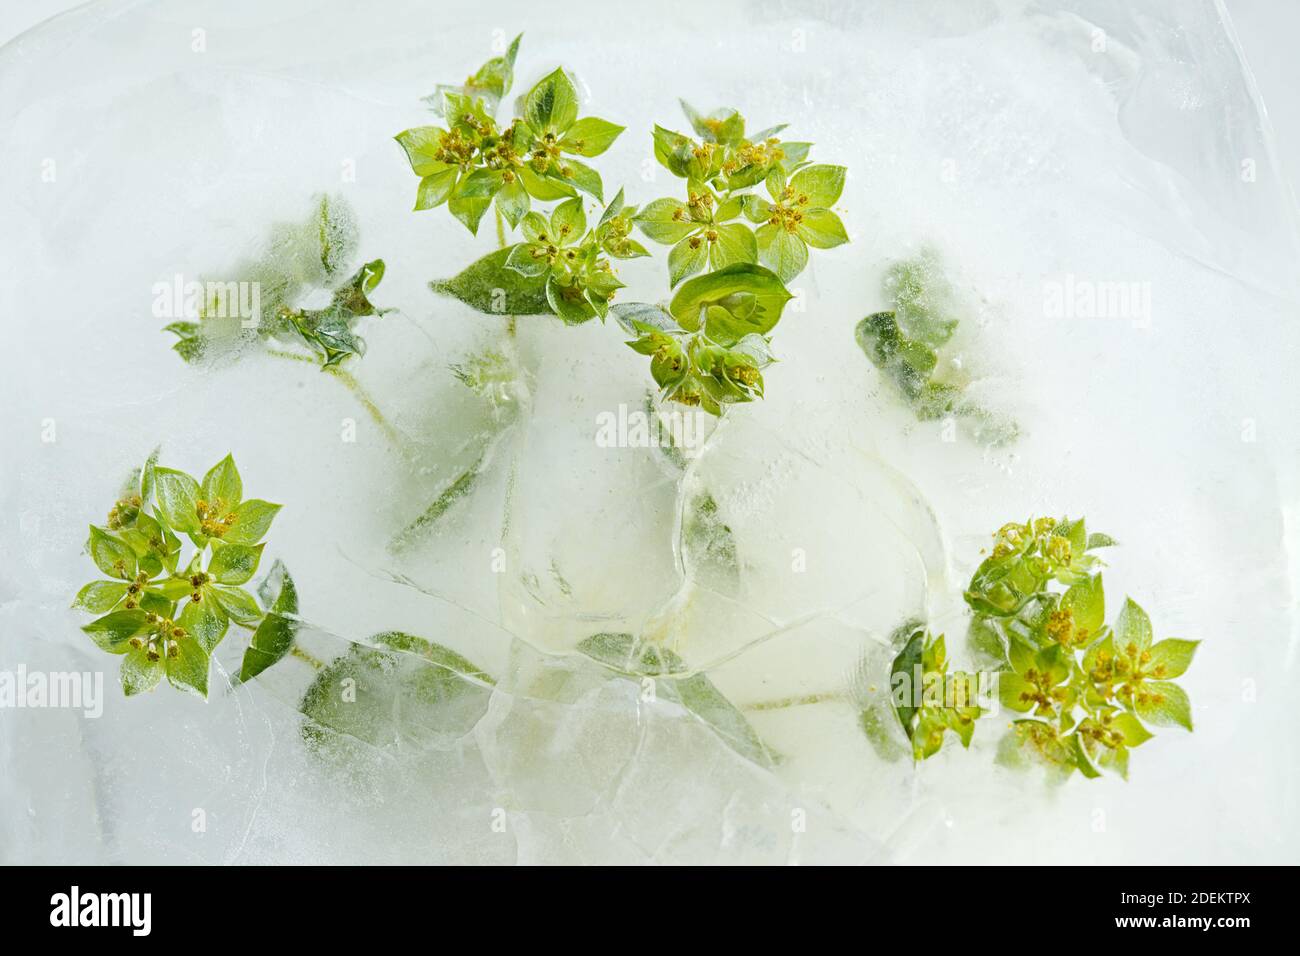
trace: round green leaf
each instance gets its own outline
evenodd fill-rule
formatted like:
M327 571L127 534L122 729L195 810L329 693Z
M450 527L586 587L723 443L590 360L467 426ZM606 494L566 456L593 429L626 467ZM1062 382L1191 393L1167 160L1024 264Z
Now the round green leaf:
M708 261L709 251L709 244L698 237L691 236L683 239L672 248L668 257L670 287L674 288L685 278L703 270Z
M134 550L123 540L99 528L91 526L86 547L93 561L102 572L112 577L128 581L136 575L137 559Z
M1191 663L1199 642L1171 638L1160 641L1150 647L1151 658L1146 667L1146 672L1163 679L1172 679L1181 676L1187 669ZM1155 668L1164 668L1156 674Z
M1112 723L1113 728L1121 734L1127 747L1137 747L1154 736L1146 729L1136 717L1128 713L1120 713L1114 719Z
M192 636L204 651L210 654L223 638L228 627L228 619L222 609L211 599L210 595L203 595L200 601L187 600L176 622Z
M147 645L139 648L131 648L123 659L120 672L121 685L126 696L131 696L151 690L158 684L164 673L164 665L161 657L150 660Z
M1148 616L1142 608L1130 599L1126 599L1114 627L1117 646L1121 648L1133 643L1140 650L1146 650L1152 643L1152 627Z
M178 652L176 656L165 655L164 659L166 672L169 682L178 689L189 691L206 700L208 691L209 653L193 635L187 635L177 640Z
M561 245L571 244L586 232L586 218L582 198L575 197L559 204L552 213L550 221L552 240Z
M155 480L158 512L170 528L185 533L197 533L201 529L197 511L197 503L201 495L199 483L189 475L172 469L157 467L155 471Z
M1085 629L1094 636L1104 624L1104 593L1101 574L1081 579L1070 587L1062 597L1062 607L1071 611L1076 625Z
M448 164L435 158L441 147L441 137L445 131L433 126L426 126L405 130L394 137L405 152L414 173L422 177L428 177L448 169Z
M567 324L580 324L594 318L596 314L595 310L585 299L580 288L574 285L566 286L560 283L552 273L546 281L546 295L552 311Z
M419 183L414 211L419 211L438 207L448 200L452 194L459 175L458 167L448 166L424 176Z
M566 159L563 164L564 176L566 180L571 182L576 188L593 196L599 201L603 202L603 186L601 177L595 169L573 159Z
M1180 726L1190 731L1193 729L1189 698L1185 691L1175 683L1162 681L1144 681L1136 697L1135 706L1138 716L1148 723L1158 726Z
M95 613L102 614L110 610L120 602L126 593L127 584L110 581L97 581L86 584L77 594L72 607Z
M526 165L518 171L522 183L531 197L540 201L547 202L569 197L575 194L573 186L564 180L556 177L539 175Z
M550 265L546 258L541 254L542 248L539 244L527 243L522 243L512 246L505 262L505 267L525 277L540 277L549 271Z
M1031 692L1033 688L1029 683L1017 674L1010 672L1003 672L998 675L998 683L999 699L1002 705L1014 711L1021 712L1028 712L1035 706L1032 700L1025 700L1021 698L1021 694Z
M797 228L797 234L810 246L817 248L831 248L849 242L848 237L842 222L835 213L827 209L811 209L804 213L803 218Z
M788 282L800 273L806 265L808 257L807 246L804 241L781 226L770 224L758 228L756 235L759 260L774 271L783 282Z
M562 150L587 157L594 157L604 152L625 128L597 117L586 117L575 122L568 130L559 145Z
M129 640L144 630L147 623L144 609L114 611L82 627L82 629L98 647L111 653L125 653L129 646Z
M686 203L672 198L662 198L648 203L632 220L650 240L664 244L670 244L678 242L699 228L698 224L690 220Z
M217 585L208 589L208 596L216 600L230 619L243 623L247 623L261 618L264 614L252 594L238 587Z
M236 585L244 583L250 579L256 571L264 545L247 545L213 542L213 554L207 570L220 584Z
M525 97L523 117L536 133L540 134L550 130L557 133L567 131L576 119L578 112L578 96L574 85L560 67L537 83Z
M714 271L736 263L757 263L757 244L753 233L744 223L732 223L716 228L717 239L709 244L709 265Z
M496 204L502 215L514 229L529 211L531 205L528 193L517 175L512 181L505 183L496 196Z
M236 510L234 523L228 527L221 539L228 544L249 545L257 543L266 534L281 506L258 499L250 499L240 503Z
M839 198L842 192L846 174L846 167L820 164L802 168L789 179L789 184L793 189L797 198L807 197L806 205L811 208L823 208L832 206Z

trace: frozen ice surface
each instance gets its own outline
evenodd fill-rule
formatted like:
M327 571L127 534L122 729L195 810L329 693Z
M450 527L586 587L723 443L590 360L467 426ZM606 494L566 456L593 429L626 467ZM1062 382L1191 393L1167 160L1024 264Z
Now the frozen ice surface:
M1101 0L901 3L731 2L701 23L696 4L669 4L647 25L644 7L578 2L563 30L525 3L449 16L426 2L392 2L363 17L345 3L90 3L1 48L0 302L7 340L0 503L0 671L104 670L106 704L98 720L70 710L0 710L0 860L7 862L1293 862L1297 738L1289 729L1296 646L1298 277L1295 208L1248 72L1214 3ZM409 214L415 183L391 135L429 120L419 97L466 72L513 32L525 31L516 91L562 62L577 74L588 111L629 127L598 167L640 204L671 188L646 162L652 122L679 127L677 99L736 106L759 127L783 121L850 173L842 205L853 243L814 259L777 334L765 401L736 410L681 461L656 448L602 448L594 439L600 412L645 407L645 367L614 328L523 319L511 354L527 386L493 408L448 371L501 346L501 324L426 289L493 246L441 214ZM993 766L994 732L915 767L880 755L863 735L859 704L891 629L917 616L955 637L966 630L960 592L991 532L1009 518L1069 512L1118 537L1106 587L1141 601L1161 634L1204 640L1185 682L1195 706L1195 734L1164 733L1134 759L1132 778L1051 787ZM297 658L229 689L241 648L226 638L207 705L165 689L128 701L67 603L90 571L81 545L129 470L161 442L166 462L194 472L232 450L250 490L285 505L269 541L299 582L307 650L376 701L363 722L344 712L299 713L309 685L339 690ZM258 354L206 371L179 362L150 307L155 282L225 271L258 252L272 223L300 220L318 193L342 194L359 218L357 261L387 260L376 303L399 311L363 323L368 353L348 366L399 432L391 442L345 387L309 366ZM914 419L852 341L857 320L885 306L879 287L888 264L929 246L945 257L967 306L958 355L974 393L1017 421L1020 440L996 449ZM1048 290L1101 281L1144 283L1150 307L1116 318L1052 314ZM374 634L397 629L451 648L493 679L468 678L410 650L371 647ZM653 675L592 660L581 648L597 634L655 650ZM662 296L663 258L627 265L629 300ZM466 472L472 485L420 534L400 535ZM763 748L720 733L741 714Z

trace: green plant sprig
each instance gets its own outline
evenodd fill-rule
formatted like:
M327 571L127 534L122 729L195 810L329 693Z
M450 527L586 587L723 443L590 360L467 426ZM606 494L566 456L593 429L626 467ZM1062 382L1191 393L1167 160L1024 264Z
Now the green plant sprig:
M319 195L312 213L304 222L275 224L262 256L234 266L232 281L203 283L203 293L197 304L198 319L171 322L162 329L178 337L172 348L188 363L236 358L253 345L269 346L273 343L304 346L328 370L351 356L364 354L365 342L355 330L361 318L381 316L392 310L377 307L368 299L385 274L384 260L369 261L352 273L347 271L356 254L358 232L353 212L342 198ZM259 291L260 316L241 316L238 283L253 283ZM331 303L321 310L299 308L297 302L319 289L331 292Z
M207 698L210 657L233 622L254 632L240 678L247 680L288 654L293 642L298 597L284 565L276 561L255 597L243 587L255 576L266 544L262 543L281 505L244 497L241 477L230 454L211 468L201 482L183 472L157 465L157 452L127 482L103 526L91 526L86 550L107 579L88 583L76 594L72 607L100 615L82 629L100 649L123 656L120 681L127 696L152 690L165 676L173 686ZM182 534L194 546L189 559L182 559Z
M367 345L357 330L363 319L394 311L375 306L369 298L384 276L385 261L378 259L365 263L349 275L348 270L356 257L358 231L354 214L342 197L317 196L313 213L303 222L275 224L261 256L233 267L234 281L202 283L203 292L195 307L198 319L173 321L162 329L178 337L172 348L189 364L232 361L257 348L267 356L313 364L335 377L350 390L391 442L399 444L402 437L361 384L342 366L350 357L363 355ZM238 314L241 303L238 283L253 283L259 291L260 313L254 322ZM323 309L305 309L298 303L322 290L330 294L330 303Z
M942 361L960 322L961 303L937 252L927 247L917 255L892 264L886 272L881 287L892 308L866 316L856 325L855 340L872 363L886 375L892 386L920 421L931 421L951 416L968 424L979 443L995 446L1011 443L1019 435L1018 425L1003 416L995 414L964 395L968 377L953 363Z
M682 104L699 140L656 126L652 136L656 160L686 183L686 199L660 198L640 208L628 206L621 189L589 230L580 192L603 202L600 175L571 156L600 156L624 128L597 118L578 119L577 91L562 68L547 75L521 99L520 115L505 126L494 115L511 87L519 37L504 56L488 61L461 87L440 87L432 100L448 125L410 128L396 136L420 182L416 210L443 205L473 233L491 203L507 224L522 231L524 241L507 246L502 228L500 249L479 259L453 278L430 283L434 291L454 296L479 311L510 316L552 314L571 325L614 314L637 352L648 356L660 397L720 415L726 406L763 397L762 370L773 361L769 336L791 294L784 284L805 268L809 247L830 248L849 241L841 220L830 208L841 197L845 167L808 164L809 143L781 142L779 126L747 138L743 116L729 108L705 116ZM645 303L611 304L622 287L611 261L650 255L632 235L634 227L654 243L668 244L669 289L678 290L669 307ZM547 216L532 208L535 201L559 203ZM767 199L751 191L762 183Z
M1097 778L1106 770L1127 779L1130 751L1153 737L1150 727L1193 727L1188 694L1173 681L1189 668L1199 642L1170 638L1155 642L1150 618L1137 603L1127 598L1112 625L1106 624L1100 557L1090 552L1116 543L1104 534L1087 534L1084 520L1040 518L1006 524L994 535L994 548L976 570L964 596L975 615L970 632L974 651L996 662L999 704L1020 715L999 747L999 761L1013 765L1037 761L1066 776L1077 770L1086 778ZM940 750L944 729L953 729L968 746L978 712L946 699L941 705L916 707L895 701L895 711L913 746L914 759L923 760ZM918 663L927 677L946 683L943 637L933 638L919 625L907 629L890 674L911 673Z
M973 697L974 675L959 670L949 674L944 635L932 636L922 625L906 625L902 630L903 647L891 666L891 689L903 688L908 692L895 702L895 712L911 744L914 760L919 762L939 752L947 731L955 732L963 747L968 748L973 737L976 721L983 713ZM914 686L917 674L922 675L919 687Z
M701 141L656 125L653 135L656 159L673 174L686 180L686 201L668 197L648 203L636 223L652 241L674 245L669 257L671 286L707 267L715 271L735 262L763 263L787 283L806 267L809 248L833 248L849 240L839 216L830 209L840 198L846 173L845 167L807 163L811 143L782 143L776 136L785 126L770 128L751 139L745 137L745 118L728 107L704 117L683 100L682 107ZM765 185L770 201L749 190L761 183ZM738 219L742 216L760 227L755 232Z
M483 216L493 202L512 228L519 226L535 200L545 202L574 197L582 190L603 203L603 186L599 172L572 157L592 158L606 151L624 128L597 117L578 118L579 100L575 86L562 69L557 69L537 83L522 100L522 114L503 127L493 115L511 86L520 37L515 38L505 56L491 59L461 88L441 86L431 99L436 112L446 120L446 128L431 125L412 128L396 135L415 173L421 177L415 210L431 209L443 205L474 234Z

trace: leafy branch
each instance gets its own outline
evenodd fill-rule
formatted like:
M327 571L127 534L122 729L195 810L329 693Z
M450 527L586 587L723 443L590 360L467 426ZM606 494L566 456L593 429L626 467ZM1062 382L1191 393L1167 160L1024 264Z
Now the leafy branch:
M580 118L577 89L562 68L549 73L520 99L519 114L507 124L495 115L511 86L520 39L516 38L504 56L491 59L461 87L440 87L431 100L446 125L413 127L396 136L419 180L416 210L446 206L474 234L489 205L523 238L498 250L430 287L488 314L553 315L574 326L614 313L634 350L648 356L660 397L720 415L725 406L763 397L762 370L773 361L769 336L791 295L785 284L805 268L809 247L830 248L849 241L841 220L830 208L841 197L845 168L808 164L809 143L781 142L778 126L747 138L743 116L729 108L705 116L682 103L699 140L656 126L651 137L657 161L686 183L686 199L660 198L642 208L627 205L621 188L589 229L583 194L604 203L600 173L573 157L593 158L605 152L625 128L598 117ZM622 284L611 262L650 255L632 235L634 227L655 243L668 244L669 288L678 290L669 308L651 304L611 305ZM548 215L534 209L534 203L557 203ZM752 191L762 184L769 199Z
M1130 750L1152 738L1151 727L1192 727L1189 697L1173 680L1186 673L1199 642L1172 638L1155 641L1149 616L1137 603L1127 598L1112 624L1107 625L1100 558L1092 552L1115 544L1106 534L1087 534L1084 520L1040 518L1006 524L995 534L993 550L976 570L964 596L974 615L970 631L973 650L997 666L999 704L1020 715L999 748L999 761L1013 765L1037 761L1066 776L1077 770L1090 779L1109 771L1127 779ZM939 751L945 729L955 730L967 747L981 712L974 698L974 675L947 674L943 635L934 638L919 623L904 630L902 647L890 668L895 712L919 762ZM919 706L912 689L917 679L926 685Z
M400 437L373 400L343 365L349 358L363 356L367 345L357 330L363 318L380 317L392 310L375 306L369 298L384 277L386 263L379 259L364 263L353 272L347 272L356 255L359 234L353 212L341 197L317 196L312 214L303 222L274 224L261 256L234 266L231 281L199 281L184 296L184 310L198 317L173 321L162 329L178 337L172 348L189 364L232 361L255 349L273 357L314 363L349 388L392 441ZM324 309L306 309L299 303L323 291L331 297ZM181 311L182 302L171 302L171 311ZM255 304L255 314L245 314L249 306Z
M962 420L970 427L977 441L994 447L1015 441L1019 431L1017 424L983 407L965 394L968 377L951 355L951 342L960 324L961 303L937 253L928 247L915 256L895 263L886 271L882 284L884 296L892 302L892 309L871 314L859 322L854 333L859 346L875 366L883 372L901 399L909 406L920 421L931 421L948 417Z
M224 638L232 621L254 633L244 659L241 679L249 679L281 659L292 648L297 608L296 590L286 568L277 560L254 596L243 587L255 576L265 546L262 542L281 506L259 499L245 498L240 474L229 454L211 468L200 482L188 474L158 465L156 452L129 478L102 527L91 525L86 550L106 579L87 583L76 595L72 607L101 616L81 628L101 650L123 656L120 683L128 696L151 690L166 676L171 685L207 698L210 656ZM189 559L182 559L182 535L193 545Z

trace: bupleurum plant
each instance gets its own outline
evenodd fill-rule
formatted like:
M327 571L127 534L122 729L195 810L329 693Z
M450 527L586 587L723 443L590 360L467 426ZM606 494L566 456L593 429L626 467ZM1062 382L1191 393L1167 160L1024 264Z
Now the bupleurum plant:
M196 315L169 323L163 330L178 336L172 348L189 364L231 362L252 351L277 358L315 364L348 386L389 439L397 441L397 432L355 378L343 368L345 361L365 354L366 343L358 330L363 319L382 316L393 310L375 306L369 298L384 277L386 263L380 258L353 268L360 236L353 211L342 197L321 195L314 198L312 213L302 222L273 224L261 255L239 262L229 270L230 280L193 282L184 302L171 302L171 309ZM327 294L330 301L322 308L305 308L302 302Z
M994 549L977 568L963 597L974 614L970 631L972 652L997 671L999 704L1018 714L999 748L999 761L1014 766L1038 761L1066 777L1075 771L1093 779L1106 770L1127 779L1130 750L1153 737L1150 727L1193 727L1188 694L1173 681L1188 669L1199 642L1173 638L1156 641L1148 614L1128 598L1112 624L1107 625L1100 557L1092 552L1116 543L1105 534L1087 534L1084 520L1041 518L1005 524L994 536ZM943 637L933 637L919 624L895 637L904 643L891 668L891 684L906 685L896 677L919 672L944 692L918 707L910 696L895 701L894 709L919 761L939 752L944 730L953 729L968 746L981 710L973 704L971 675L959 674L956 682L947 677ZM956 686L961 696L946 692Z
M647 357L659 397L721 416L728 405L761 399L773 332L813 249L831 249L849 240L835 207L844 189L845 167L810 163L811 143L782 140L783 125L748 135L745 118L732 108L703 114L681 103L695 137L655 125L651 135L655 160L682 182L680 193L629 206L622 188L606 204L601 173L583 161L605 154L625 127L581 113L576 85L562 67L551 71L519 99L508 122L497 119L513 83L520 38L457 86L439 86L426 100L443 122L406 130L396 137L418 179L415 210L442 207L474 234L492 208L499 248L431 287L482 312L507 317L508 342L451 368L458 380L491 403L497 426L476 458L396 540L403 542L434 522L471 489L526 388L512 346L516 316L553 315L571 326L614 315L634 350ZM73 606L99 616L83 629L101 649L122 656L121 682L127 696L150 690L163 680L206 698L211 657L233 624L251 632L238 679L247 681L293 652L317 670L299 705L308 742L321 742L326 727L377 746L440 729L444 714L408 719L410 703L436 710L453 703L469 718L480 713L495 678L452 650L404 632L382 632L327 664L298 649L297 589L278 560L253 595L244 587L256 573L277 505L244 497L241 478L229 454L200 479L157 465L156 454L129 480L103 526L92 526L86 550L106 578L83 586ZM1174 681L1189 667L1198 642L1155 638L1147 614L1130 599L1107 626L1098 549L1115 544L1076 521L1043 518L1005 525L966 589L972 654L999 675L998 703L1018 714L998 751L1003 763L1038 760L1063 775L1128 774L1129 751L1152 737L1149 727L1192 726L1188 696ZM205 283L197 297L195 319L170 323L176 350L187 362L237 357L250 349L318 365L345 381L394 440L398 435L342 365L365 352L359 320L385 313L369 299L385 273L382 259L351 269L357 246L356 219L342 200L321 196L306 223L275 226L263 256L235 267L238 283ZM882 288L892 307L861 320L856 341L920 419L965 418L989 445L1015 438L1016 428L970 400L952 345L963 307L935 252L927 249L888 268ZM912 685L915 693L861 713L862 728L887 757L906 752L918 763L940 752L949 731L967 748L986 712L978 697L979 674L950 668L946 638L911 620L891 636L890 685ZM622 679L659 681L664 693L709 726L733 749L765 767L779 760L737 708L674 652L631 633L592 634L576 650ZM736 542L711 493L700 489L684 508L682 558L720 593L735 594L741 574ZM636 236L667 248L668 303L613 302L623 287L615 263L652 254ZM243 315L242 283L260 290L258 315ZM763 710L835 698L830 693L752 705ZM686 469L681 448L659 444L672 468ZM360 707L338 691L366 687ZM329 305L313 310L302 304L324 292Z
M919 623L909 623L893 636L896 642L901 639L903 647L891 666L891 687L897 683L912 692L895 700L895 713L910 742L914 761L921 761L940 751L946 731L954 732L964 748L970 746L976 723L982 712L977 702L974 675L960 671L949 673L945 635L934 636ZM905 675L906 680L898 681L899 675Z
M225 637L231 622L253 632L240 675L245 681L270 666L292 649L297 601L294 585L283 565L277 560L261 585L257 598L243 587L255 576L265 547L263 540L281 506L244 495L241 477L231 456L224 457L199 481L185 473L156 464L156 453L126 481L103 526L91 526L86 548L91 559L107 579L90 582L78 591L72 607L100 615L82 629L101 650L122 656L121 685L127 696L153 689L165 677L175 687L207 698L210 655ZM192 554L184 558L182 536L192 545Z
M518 115L505 124L495 114L511 88L519 41L517 37L504 54L489 61L459 87L442 87L429 99L445 125L410 128L396 136L419 180L415 209L443 206L474 233L489 207L494 207L499 249L432 287L489 314L513 316L551 314L572 325L614 314L636 351L649 357L659 397L720 415L726 406L764 396L762 370L771 363L770 336L792 294L785 285L805 268L809 248L832 248L849 240L842 223L831 207L840 199L845 167L808 163L810 144L780 141L781 126L747 137L744 118L731 108L704 115L682 104L699 140L656 126L651 137L657 161L685 183L685 196L659 198L642 207L628 206L621 188L590 227L583 194L604 203L601 175L575 157L592 158L604 153L625 128L604 119L580 116L576 85L561 67L548 74L521 98ZM650 254L633 236L634 227L653 242L669 245L669 288L677 290L668 306L644 303L612 304L623 284L611 263ZM522 231L522 241L508 245L505 226ZM556 202L547 215L533 206Z
M971 377L952 346L965 307L937 251L927 246L914 256L894 263L885 271L881 289L892 308L869 315L858 323L855 332L856 342L870 360L887 378L892 388L921 422L948 418L963 422L978 443L993 446L1008 444L1017 438L1019 430L1013 421L984 407L966 394Z

